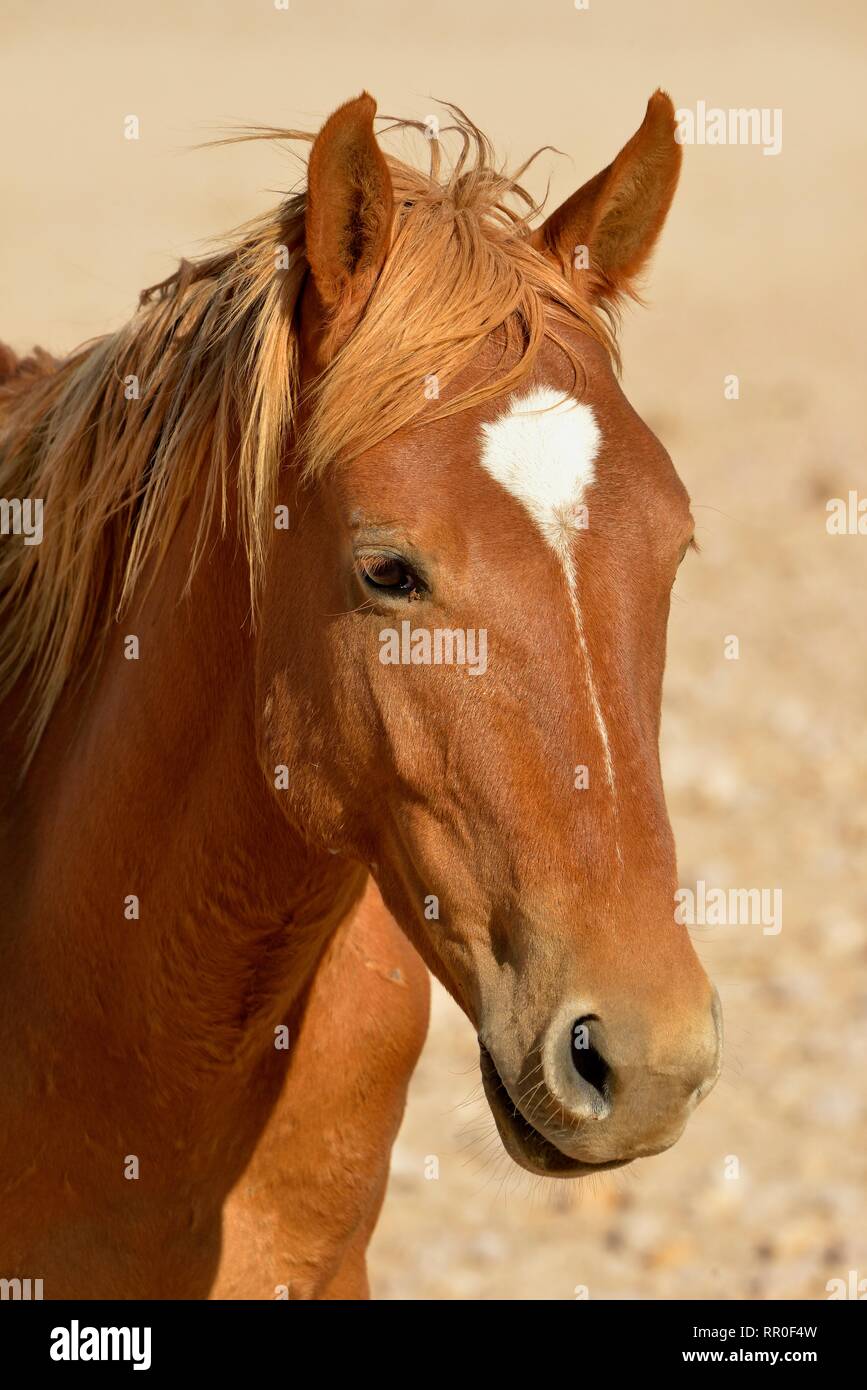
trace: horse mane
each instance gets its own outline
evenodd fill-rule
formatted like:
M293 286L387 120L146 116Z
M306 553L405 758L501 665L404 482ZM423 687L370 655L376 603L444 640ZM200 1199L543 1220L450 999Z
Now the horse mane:
M149 566L155 574L195 486L205 478L205 500L190 558L190 580L217 512L224 529L232 512L249 566L253 618L273 520L279 470L293 441L299 404L300 347L296 312L308 267L304 248L305 190L288 195L276 210L237 229L216 253L181 265L166 281L142 293L137 313L120 329L83 346L60 363L41 351L19 362L6 348L0 354L0 498L43 499L45 523L42 544L27 546L7 538L0 549L0 700L26 680L29 762L66 682L93 657ZM438 419L512 388L529 372L545 337L557 340L578 374L578 358L556 330L559 322L584 328L617 357L610 308L594 309L529 242L530 220L541 211L518 182L532 159L511 175L496 166L488 138L457 108L449 107L459 151L447 162L445 145L420 122L389 119L388 130L421 132L430 150L427 173L387 155L395 196L391 249L359 324L312 388L299 454L307 477L318 477L338 458L353 458L419 417ZM505 367L447 402L426 400L424 382L434 373L440 388L457 375L496 330L503 341ZM232 138L313 142L312 133L256 127Z

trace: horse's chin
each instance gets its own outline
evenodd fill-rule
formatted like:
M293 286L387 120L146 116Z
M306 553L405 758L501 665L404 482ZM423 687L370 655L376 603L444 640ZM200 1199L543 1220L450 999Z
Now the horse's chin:
M486 1047L480 1042L480 1067L485 1093L504 1147L514 1162L533 1175L564 1179L577 1178L618 1168L628 1163L629 1159L607 1161L598 1163L588 1162L573 1157L565 1153L549 1140L527 1120L512 1100Z

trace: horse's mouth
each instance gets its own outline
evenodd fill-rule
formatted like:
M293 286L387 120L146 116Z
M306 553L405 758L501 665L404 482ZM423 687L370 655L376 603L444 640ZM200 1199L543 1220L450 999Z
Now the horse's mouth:
M618 1168L628 1163L628 1159L593 1163L576 1159L561 1151L528 1121L509 1095L489 1051L480 1041L480 1068L486 1096L506 1151L515 1162L532 1174L560 1178L572 1178Z

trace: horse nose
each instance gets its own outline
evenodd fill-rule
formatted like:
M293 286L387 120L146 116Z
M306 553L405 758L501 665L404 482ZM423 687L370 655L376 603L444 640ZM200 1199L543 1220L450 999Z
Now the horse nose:
M723 1019L721 1003L717 989L712 988L711 1015L713 1026L714 1049L713 1060L705 1077L697 1089L696 1098L697 1102L703 1099L713 1088L720 1075L723 1045Z
M709 1004L679 1026L667 1019L655 1031L632 1015L619 1022L600 1013L562 1011L551 1027L543 1049L543 1068L547 1087L572 1122L605 1122L601 1129L618 1133L626 1146L637 1150L656 1144L667 1133L679 1132L693 1107L710 1092L719 1075L722 1044L722 1015L717 991L713 990Z
M606 1058L596 1045L594 1027L599 1021L596 1015L585 1015L575 1019L571 1026L570 1043L570 1059L574 1075L572 1082L574 1097L571 1109L576 1117L603 1119L610 1115L612 1102L612 1070Z

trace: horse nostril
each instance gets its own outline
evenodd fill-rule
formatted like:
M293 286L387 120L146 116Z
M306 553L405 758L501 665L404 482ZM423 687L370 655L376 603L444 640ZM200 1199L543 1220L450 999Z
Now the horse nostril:
M608 1079L610 1075L610 1069L604 1058L593 1045L591 1035L591 1025L596 1019L596 1015L587 1015L576 1020L572 1025L571 1048L571 1057L574 1068L581 1078L586 1082L604 1099L608 1100Z

